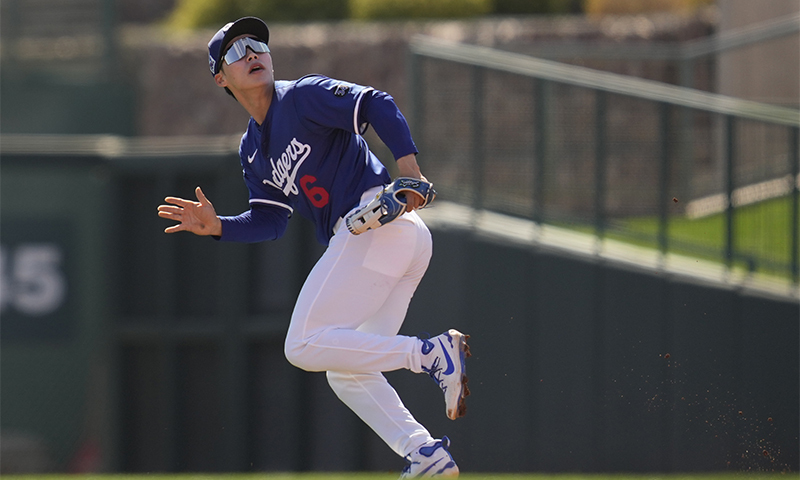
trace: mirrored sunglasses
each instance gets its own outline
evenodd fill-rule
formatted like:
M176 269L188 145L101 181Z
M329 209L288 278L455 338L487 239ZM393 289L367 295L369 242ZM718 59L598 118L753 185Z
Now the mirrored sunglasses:
M248 46L254 53L268 53L270 50L265 42L249 37L244 37L234 42L230 47L223 57L228 65L229 65L245 57Z

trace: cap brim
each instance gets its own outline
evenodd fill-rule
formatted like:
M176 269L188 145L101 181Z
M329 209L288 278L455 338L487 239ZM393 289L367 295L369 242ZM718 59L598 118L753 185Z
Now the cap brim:
M239 36L248 34L253 35L257 38L268 44L269 42L269 30L266 24L260 19L256 17L243 17L233 23L224 36L221 45L223 51L231 40Z

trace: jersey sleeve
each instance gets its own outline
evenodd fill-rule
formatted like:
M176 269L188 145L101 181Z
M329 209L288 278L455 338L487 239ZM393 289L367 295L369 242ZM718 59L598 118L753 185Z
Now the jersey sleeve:
M370 124L396 158L418 152L412 138L407 121L400 111L391 95L373 88L333 79L322 76L315 75L304 77L298 84L296 106L299 116L316 126L341 129L358 134L363 134Z
M362 102L360 115L364 123L371 124L375 132L390 150L396 159L409 154L417 154L418 150L414 142L406 119L395 103L391 95L381 91L373 90L365 94Z
M295 106L298 116L304 120L310 128L318 127L339 129L358 134L363 134L368 126L360 114L361 107L364 96L374 88L317 75L313 75L300 78L295 88Z
M251 243L279 239L284 233L288 223L289 216L286 211L278 207L255 204L247 211L237 216L221 216L222 234L218 239L222 241Z

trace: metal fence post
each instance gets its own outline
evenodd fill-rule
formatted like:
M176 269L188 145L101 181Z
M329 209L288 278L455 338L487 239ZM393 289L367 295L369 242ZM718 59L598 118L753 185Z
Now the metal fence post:
M420 150L424 140L423 137L424 128L421 127L423 120L423 109L422 105L424 91L421 87L421 64L422 60L419 55L411 51L408 56L409 68L408 96L409 100L409 118L411 119L410 126L414 140Z
M596 134L595 157L595 220L596 234L601 240L604 236L606 224L605 212L606 169L607 139L606 122L607 100L607 93L601 90L597 90L595 96L596 101L595 108L595 136Z
M105 0L102 5L102 21L101 30L104 42L103 59L103 65L102 70L105 81L110 81L118 76L120 64L119 57L120 48L118 44L118 35L116 35L117 19L117 14L116 1L112 0Z
M549 110L550 82L542 79L535 79L534 84L535 106L535 133L534 138L535 142L533 182L533 198L532 221L541 224L544 219L545 196L544 192L545 184L544 178L548 154L549 126Z
M669 182L671 149L670 134L671 133L669 116L671 108L668 103L662 102L659 105L660 119L660 137L661 163L659 193L659 217L658 242L662 255L666 255L668 248L668 230L669 224L668 207L668 203L670 180Z
M735 117L731 115L725 115L724 127L724 134L726 177L726 192L727 204L725 220L726 227L725 236L725 260L730 269L733 265L735 251L734 232L734 219L735 215L734 208L733 195L735 187L734 174L734 139Z
M471 96L472 100L472 120L471 124L472 134L472 158L474 199L473 206L477 212L484 208L484 113L484 108L483 95L485 70L481 67L477 66L472 69L472 80L473 91Z
M796 127L790 127L790 149L789 156L792 188L790 213L791 237L790 247L791 271L792 280L796 285L800 280L800 229L798 224L800 215L800 189L798 186L798 177L800 174L800 139L800 128Z
M683 87L690 88L694 88L694 59L690 57L684 56L678 60L679 68L679 85Z

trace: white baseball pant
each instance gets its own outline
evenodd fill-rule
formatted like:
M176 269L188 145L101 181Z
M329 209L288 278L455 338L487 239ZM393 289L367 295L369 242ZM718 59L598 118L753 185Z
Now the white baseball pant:
M416 421L381 372L405 369L421 373L421 342L418 338L398 335L412 297L428 266L432 251L431 235L421 218L413 211L388 224L357 236L350 233L342 222L326 250L309 275L299 295L292 317L285 344L285 356L294 365L306 371L326 371L329 384L338 397L385 441L399 456L404 456L421 445L434 439L426 429ZM373 198L377 189L371 189L362 196L362 205Z

